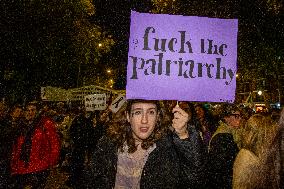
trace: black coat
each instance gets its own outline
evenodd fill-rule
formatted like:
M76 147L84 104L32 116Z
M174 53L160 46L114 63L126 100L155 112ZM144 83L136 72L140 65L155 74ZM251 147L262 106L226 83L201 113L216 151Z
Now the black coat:
M80 151L83 151L93 149L96 145L97 142L102 135L102 131L103 126L99 125L97 127L93 127L93 125L92 118L87 118L82 114L81 114L75 118L72 123L70 127L70 136L73 142L73 146Z
M204 152L199 134L195 131L190 131L190 135L189 139L181 140L175 135L170 135L162 139L156 143L156 147L150 154L143 169L140 182L140 188L143 189L149 188L150 189L159 188L163 189L168 188L201 188L204 177ZM105 137L100 140L97 149L93 157L93 161L90 166L90 170L88 172L88 177L85 183L87 185L83 188L100 188L107 189L114 188L115 184L116 173L118 156L117 155L118 147Z
M218 134L212 138L210 145L209 157L208 164L208 175L208 184L209 188L228 189L232 188L233 171L233 167L234 161L239 151L239 150L236 143L234 142L233 135L229 133L220 133Z
M19 132L21 129L22 125L16 127L12 127L12 124L9 118L4 118L6 119L0 120L0 188L7 188L9 178L10 179L11 174L10 165L12 150L13 143L16 138L19 134Z

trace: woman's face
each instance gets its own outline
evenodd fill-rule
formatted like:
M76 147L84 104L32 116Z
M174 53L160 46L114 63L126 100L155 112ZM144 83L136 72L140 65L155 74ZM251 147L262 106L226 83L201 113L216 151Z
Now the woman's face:
M199 107L201 106L196 106L195 109L197 116L198 119L201 119L205 117L205 113L203 109L204 108Z
M152 133L153 132L156 125L158 119L158 115L157 108L155 104L151 103L137 102L139 103L134 103L131 108L130 114L127 113L127 119L131 126L132 132L134 139L135 139L140 142L148 138Z
M235 111L237 112L234 112L228 116L226 117L225 118L226 121L228 125L234 128L238 128L240 126L241 116L239 111Z

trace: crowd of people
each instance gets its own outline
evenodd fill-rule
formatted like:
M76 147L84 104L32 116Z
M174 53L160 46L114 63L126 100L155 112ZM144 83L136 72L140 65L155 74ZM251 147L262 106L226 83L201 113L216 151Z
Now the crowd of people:
M250 108L226 103L217 104L213 107L203 103L180 102L174 101L128 100L117 113L112 113L110 109L99 111L90 112L79 106L71 106L61 102L52 105L45 102L38 102L32 101L24 105L16 104L8 106L4 103L0 103L0 146L0 188L44 188L51 170L55 168L67 172L69 176L65 184L71 188L194 188L218 188L223 189L232 188L236 189L251 188L283 188L284 184L284 110L277 115L273 112L257 113Z

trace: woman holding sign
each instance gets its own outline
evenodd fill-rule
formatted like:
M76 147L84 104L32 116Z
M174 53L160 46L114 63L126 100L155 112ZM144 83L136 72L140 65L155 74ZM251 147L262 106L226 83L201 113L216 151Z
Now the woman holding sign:
M188 127L189 118L187 113L177 105L172 111L174 115L171 126L174 128L174 132L170 132L168 125L163 124L164 116L162 112L158 101L134 100L128 100L126 108L126 112L120 116L117 116L118 120L113 120L108 130L107 136L101 139L97 149L94 153L88 176L86 188L200 188L200 183L204 180L202 176L204 163L202 145L201 139L194 127Z

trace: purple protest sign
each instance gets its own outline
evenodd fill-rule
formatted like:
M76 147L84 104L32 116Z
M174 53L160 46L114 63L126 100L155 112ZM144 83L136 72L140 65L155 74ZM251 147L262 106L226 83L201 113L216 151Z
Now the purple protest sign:
M126 99L168 100L191 101L225 102L233 102L235 99L236 79L237 45L238 20L234 19L223 19L189 16L158 14L140 13L132 11L131 16L131 21L127 73Z

